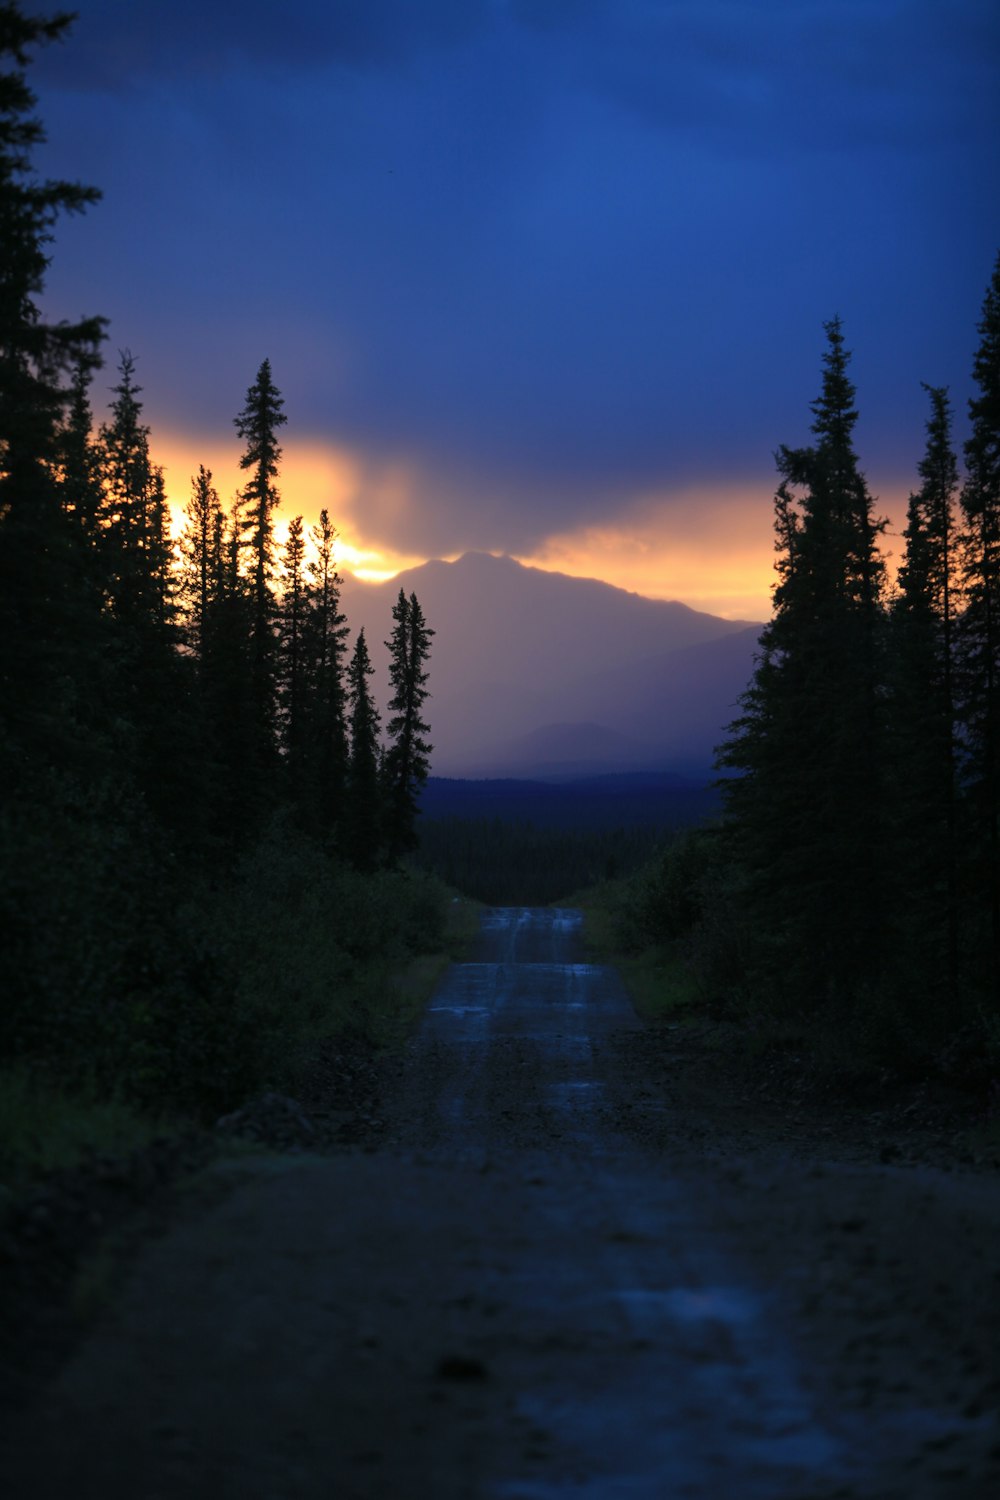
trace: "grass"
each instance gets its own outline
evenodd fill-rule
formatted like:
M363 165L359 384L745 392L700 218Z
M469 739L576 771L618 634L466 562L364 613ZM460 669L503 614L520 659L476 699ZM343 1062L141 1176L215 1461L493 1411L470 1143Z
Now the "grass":
M454 894L449 898L441 947L435 951L416 955L403 967L393 971L383 978L378 986L371 987L364 1007L374 1040L382 1046L398 1045L418 1023L443 974L450 964L464 959L479 930L482 904L465 896Z
M651 945L639 951L631 951L622 942L622 911L629 894L629 881L617 879L577 893L560 904L578 907L583 911L583 939L588 955L598 962L613 965L621 974L640 1017L649 1025L675 1024L687 1020L700 999L697 980L685 958L668 945Z
M163 1131L162 1122L151 1118L118 1101L98 1099L86 1091L72 1091L31 1076L25 1068L0 1069L0 1176L8 1187L53 1171L74 1166L93 1154L121 1155L140 1148Z

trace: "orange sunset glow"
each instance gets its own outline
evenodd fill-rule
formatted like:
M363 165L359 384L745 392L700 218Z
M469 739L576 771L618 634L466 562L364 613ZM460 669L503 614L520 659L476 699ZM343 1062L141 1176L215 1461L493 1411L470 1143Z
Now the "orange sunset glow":
M580 577L590 577L651 598L675 599L726 618L763 619L769 614L773 560L768 493L763 487L697 486L683 492L641 500L611 524L557 532L531 551L513 554L527 565ZM373 479L362 460L347 450L329 444L290 442L285 449L278 482L282 497L276 530L281 539L290 516L300 513L310 526L326 506L339 530L340 565L365 581L382 581L427 560L425 556L399 550L365 529L365 489L376 482L380 523L409 504L410 479L401 467ZM225 505L245 478L239 467L237 445L219 439L157 433L157 453L164 466L167 492L176 527L180 528L193 474L205 463Z

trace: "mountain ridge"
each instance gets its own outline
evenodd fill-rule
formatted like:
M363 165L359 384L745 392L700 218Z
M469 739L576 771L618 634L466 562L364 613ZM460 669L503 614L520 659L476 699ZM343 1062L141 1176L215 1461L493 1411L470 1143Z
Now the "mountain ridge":
M388 638L392 607L400 590L417 593L429 624L435 631L429 665L432 770L446 776L565 774L664 769L704 774L750 676L760 623L726 620L675 601L653 599L596 579L582 579L525 565L506 555L468 553L451 563L437 558L379 583L346 577L341 600L352 632L365 627L377 672L384 676L381 644Z

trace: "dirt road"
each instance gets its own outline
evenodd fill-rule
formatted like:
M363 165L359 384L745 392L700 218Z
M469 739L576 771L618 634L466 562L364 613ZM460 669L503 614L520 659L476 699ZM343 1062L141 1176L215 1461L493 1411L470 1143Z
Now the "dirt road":
M647 1074L643 1032L614 973L582 962L577 912L509 909L487 914L476 959L449 971L413 1044L379 1151L227 1160L213 1166L183 1221L145 1249L87 1340L19 1424L5 1454L6 1495L141 1500L307 1500L322 1496L399 1500L710 1497L809 1500L838 1496L985 1496L1000 1493L998 1203L995 1177L855 1162L738 1140Z

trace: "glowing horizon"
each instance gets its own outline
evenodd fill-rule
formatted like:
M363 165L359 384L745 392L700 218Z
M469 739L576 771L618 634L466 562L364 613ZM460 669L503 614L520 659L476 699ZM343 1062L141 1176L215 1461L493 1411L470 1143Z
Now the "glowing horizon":
M301 514L307 527L314 525L325 506L337 530L337 567L364 582L381 584L436 557L450 562L469 549L511 556L526 566L599 581L653 599L673 600L726 619L766 620L770 616L774 569L771 493L765 480L737 485L706 482L636 500L608 522L556 532L527 550L485 545L444 552L416 553L398 549L364 533L365 492L372 473L361 458L345 449L318 442L293 442L285 446L278 486L281 498L275 530L281 544L292 516ZM225 509L245 478L236 444L175 434L153 437L153 457L163 465L166 489L176 532L181 528L192 480L202 462L210 471ZM385 497L401 511L416 503L411 476L399 465L381 482L379 516L385 521ZM901 491L889 496L888 508L899 515L904 502Z

